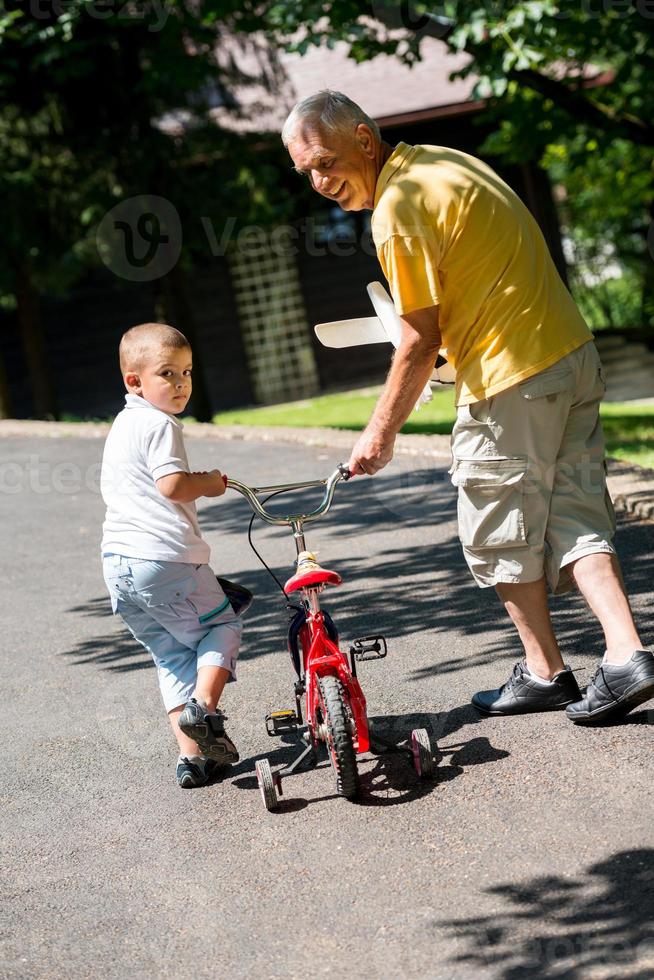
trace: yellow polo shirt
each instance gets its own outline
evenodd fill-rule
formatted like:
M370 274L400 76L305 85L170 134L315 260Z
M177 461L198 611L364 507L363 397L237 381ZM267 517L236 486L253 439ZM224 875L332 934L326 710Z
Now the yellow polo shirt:
M438 304L443 347L457 371L456 401L459 406L492 396L541 371L593 337L556 270L539 227L526 206L489 166L466 153L443 147L400 143L386 162L377 180L371 228L378 256L399 315Z

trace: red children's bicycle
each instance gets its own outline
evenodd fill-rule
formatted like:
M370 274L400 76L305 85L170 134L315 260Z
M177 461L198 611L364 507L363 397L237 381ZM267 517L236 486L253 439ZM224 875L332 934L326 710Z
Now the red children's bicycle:
M267 731L270 736L295 735L305 743L300 755L290 764L273 771L267 758L256 761L257 780L266 809L274 810L282 793L282 779L307 766L316 764L321 743L326 746L335 778L337 793L349 799L356 797L359 787L357 756L369 751L378 752L399 751L408 756L420 778L428 778L433 772L433 756L428 732L424 729L414 729L406 743L393 743L370 731L366 710L366 701L357 676L357 662L382 659L388 653L384 636L364 636L353 641L347 654L340 648L337 630L327 611L321 608L319 596L327 585L339 586L343 580L338 573L320 566L314 554L307 550L303 527L326 513L332 505L336 484L351 477L347 467L342 464L325 480L253 488L231 479L227 480L227 487L240 492L249 502L254 512L250 527L249 540L257 555L283 592L290 617L288 632L288 648L297 678L294 685L295 708L272 712L266 716ZM295 573L283 586L252 545L251 532L255 514L268 524L289 526L294 536L297 554ZM272 513L263 506L271 496L290 491L324 487L323 500L312 512L285 516ZM300 595L300 604L294 604L291 598Z

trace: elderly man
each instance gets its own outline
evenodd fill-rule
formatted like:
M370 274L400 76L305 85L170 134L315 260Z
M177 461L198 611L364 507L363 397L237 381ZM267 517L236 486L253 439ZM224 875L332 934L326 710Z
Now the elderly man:
M316 191L345 210L372 209L372 231L378 257L403 325L403 335L379 401L349 460L351 472L375 474L391 460L395 439L431 374L439 351L445 349L457 372L457 418L452 435L452 481L458 488L458 531L469 568L480 588L494 586L524 645L524 659L516 664L508 681L496 690L477 692L472 700L478 711L494 715L563 709L572 721L589 724L612 720L654 696L654 654L642 649L612 543L616 523L605 483L604 447L598 408L605 389L601 365L590 332L557 273L535 220L513 191L485 163L460 151L434 146L389 145L380 139L378 126L357 105L339 92L323 91L296 104L281 134L298 173L307 176ZM556 595L577 587L601 623L607 644L604 656L583 697L571 670L564 665L551 623L546 586Z

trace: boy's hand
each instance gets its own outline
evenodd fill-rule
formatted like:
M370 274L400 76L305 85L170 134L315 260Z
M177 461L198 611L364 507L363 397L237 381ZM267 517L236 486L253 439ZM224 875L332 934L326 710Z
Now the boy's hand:
M223 495L226 490L226 481L222 473L217 469L215 469L203 475L207 477L207 484L208 488L204 491L204 496L211 497L218 497Z

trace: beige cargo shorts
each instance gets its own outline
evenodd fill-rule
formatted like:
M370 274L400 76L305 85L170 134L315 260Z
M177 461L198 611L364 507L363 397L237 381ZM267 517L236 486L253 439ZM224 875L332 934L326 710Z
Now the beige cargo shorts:
M583 556L599 552L614 553L615 513L607 490L603 434L598 409L606 387L596 346L591 340L545 370L494 397L457 408L457 418L452 434L452 482L458 489L458 522L460 539L468 565L479 587L536 581L545 573L551 591L560 595L575 585L566 566Z

